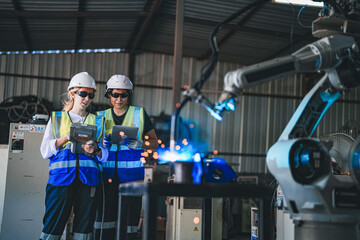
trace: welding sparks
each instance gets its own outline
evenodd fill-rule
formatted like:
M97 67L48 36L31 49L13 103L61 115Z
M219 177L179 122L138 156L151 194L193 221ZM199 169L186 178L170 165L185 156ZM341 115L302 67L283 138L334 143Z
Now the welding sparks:
M197 148L190 144L187 139L182 139L184 140L180 143L182 144L177 144L174 151L171 151L167 148L159 148L158 150L158 154L159 164L163 164L165 163L178 161L185 162L183 161L192 162L194 161L194 156L198 151L199 153L199 148L200 144Z

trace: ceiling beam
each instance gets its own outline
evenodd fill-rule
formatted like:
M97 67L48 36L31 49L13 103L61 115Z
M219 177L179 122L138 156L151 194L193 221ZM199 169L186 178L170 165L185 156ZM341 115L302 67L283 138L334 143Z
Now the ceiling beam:
M172 112L174 112L176 107L178 107L177 104L180 103L181 95L181 91L182 67L182 63L183 41L183 36L184 14L184 0L176 0L176 17L175 26L174 49L173 66L172 93Z
M223 29L227 29L257 34L257 35L262 34L265 36L270 36L282 38L289 38L291 34L284 32L280 32L272 30L255 28L252 27L238 26L235 24L225 24L223 28ZM220 22L207 20L193 18L189 17L184 17L184 24L189 23L206 26L210 27L214 27ZM171 14L164 14L162 13L157 15L158 18L171 18L175 20L175 16ZM301 34L293 34L293 39L302 39L304 36Z
M247 12L245 16L240 19L235 25L236 27L240 26L246 22L256 11L260 6L261 5L256 5L256 6L252 8ZM229 38L233 36L233 34L237 32L237 29L230 29L217 43L218 48L220 48L222 44L224 44ZM210 48L199 58L202 59L208 59L212 52L211 48Z
M135 53L138 48L142 43L146 37L147 33L150 31L152 23L153 23L153 17L157 12L161 5L163 1L164 0L155 0L155 2L154 2L150 12L147 16L142 26L140 31L135 40L135 42L133 46L130 51L130 55L131 54Z
M20 10L14 9L16 10L0 10L0 19L4 19L14 17L32 18L36 19L40 19L44 18L49 19L63 19L83 17L92 18L109 18L113 19L114 18L118 19L129 18L146 17L149 13L138 11L50 11L52 10L46 11L26 11Z
M31 52L33 49L32 43L30 37L30 35L28 31L26 22L24 18L20 16L17 16L18 21L21 29L26 46L28 51ZM16 11L18 11L22 10L21 7L17 1L18 0L12 0L13 6Z
M141 28L143 24L144 19L142 18L138 18L138 19L132 33L129 38L126 49L132 49L133 45L133 44L135 41L136 37L140 31ZM144 3L143 10L141 11L145 12L148 9L150 5L153 1L154 0L146 0L146 2Z
M139 17L137 20L136 24L129 38L126 49L132 49L132 45L134 42L138 32L140 31L144 18ZM136 60L135 57L135 53L131 53L131 51L129 55L128 53L129 58L128 73L129 78L131 79L134 84L136 80L135 77L135 64ZM144 14L149 7L150 9L150 7L153 2L153 0L146 0L144 4L142 12L144 12Z
M83 32L84 22L84 18L80 16L79 16L77 20L76 33L75 44L75 48L74 46L75 51L76 51L81 48L81 45L83 37L82 38L84 31ZM84 0L79 0L78 3L78 11L81 12L85 10L85 5Z

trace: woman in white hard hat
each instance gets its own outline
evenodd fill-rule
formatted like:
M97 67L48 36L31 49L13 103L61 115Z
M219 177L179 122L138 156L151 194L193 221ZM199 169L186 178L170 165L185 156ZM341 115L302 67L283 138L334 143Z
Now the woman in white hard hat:
M55 240L60 239L63 233L65 225L73 207L74 213L74 218L73 227L75 240L86 239L92 239L93 225L96 214L96 210L100 202L101 192L101 156L106 154L106 150L102 151L96 144L91 143L82 145L86 155L71 152L70 135L70 125L73 123L81 123L91 125L95 125L97 129L96 137L98 142L104 133L104 118L88 113L86 109L93 99L96 88L94 79L86 72L82 72L73 76L68 87L68 100L65 104L63 111L53 113L47 125L40 149L42 155L45 159L50 158L49 171L49 178L46 190L46 195L45 204L46 208L43 220L44 226L40 238L44 240Z
M144 179L144 164L141 160L144 150L156 150L158 144L158 140L153 126L149 117L143 108L139 107L135 107L131 105L131 99L133 91L133 84L127 76L121 75L114 75L107 81L105 97L110 98L112 107L104 111L98 112L98 115L105 117L105 130L106 140L109 141L109 136L112 132L113 125L134 126L138 128L137 139L126 140L124 145L108 144L109 150L109 156L107 160L103 165L103 170L105 181L105 203L104 222L102 232L103 239L113 240L115 237L115 232L118 209L118 184L140 180ZM128 222L128 233L134 233L128 235L128 238L137 233L137 227L139 220L141 205L141 198L138 198L138 209L134 210ZM98 215L97 222L95 222L95 238L98 239L101 231L101 226L100 217L103 210L100 208Z

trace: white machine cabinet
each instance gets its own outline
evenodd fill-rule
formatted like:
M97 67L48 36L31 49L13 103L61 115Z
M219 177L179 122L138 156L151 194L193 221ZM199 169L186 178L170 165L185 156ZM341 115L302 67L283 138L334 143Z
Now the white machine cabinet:
M166 236L166 240L202 240L202 199L193 197L168 197L167 202L167 213ZM211 240L217 240L222 238L222 210L223 202L222 198L212 198L211 221Z
M45 190L48 178L48 168L49 160L43 159L40 153L40 147L46 125L11 123L10 128L9 143L9 147L0 150L7 150L8 157L3 159L5 152L0 152L2 161L7 161L7 164L2 162L1 166L7 166L7 170L2 169L6 176L0 176L0 187L4 191L0 191L0 220L1 226L0 231L0 240L21 239L39 239L43 227L42 220L45 209Z

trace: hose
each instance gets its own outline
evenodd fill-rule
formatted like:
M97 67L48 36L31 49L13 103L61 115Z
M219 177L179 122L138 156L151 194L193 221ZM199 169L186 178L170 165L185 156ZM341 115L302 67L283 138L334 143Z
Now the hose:
M22 120L31 118L31 117L37 113L43 113L49 115L49 113L45 105L41 103L37 102L33 102L29 103L25 100L18 104L5 107L0 107L0 110L6 110L8 114L8 118L10 122L18 122Z
M92 156L93 160L94 160L99 171L101 180L102 194L102 213L100 229L100 236L99 240L102 240L103 226L104 222L105 208L105 190L104 181L101 169L98 162L96 160L94 156Z

